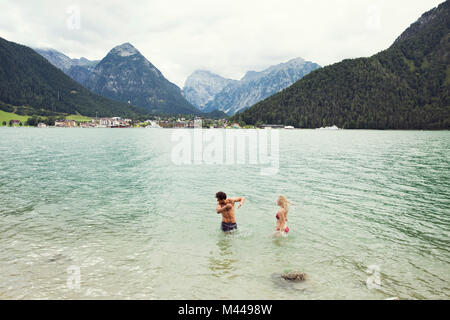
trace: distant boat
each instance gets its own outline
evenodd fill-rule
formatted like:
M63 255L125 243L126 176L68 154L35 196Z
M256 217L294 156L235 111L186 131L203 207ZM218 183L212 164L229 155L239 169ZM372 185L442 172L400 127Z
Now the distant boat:
M260 126L260 128L265 129L281 129L285 127L282 125L266 124L264 124Z
M292 126L285 126L284 129L287 129L289 130L296 129Z
M316 130L342 130L339 128L335 125L334 125L330 127L325 127L319 128Z

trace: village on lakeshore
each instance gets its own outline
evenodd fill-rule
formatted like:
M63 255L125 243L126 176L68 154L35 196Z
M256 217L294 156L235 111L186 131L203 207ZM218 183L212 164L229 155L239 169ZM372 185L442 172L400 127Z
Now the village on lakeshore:
M60 128L148 128L192 129L207 128L238 129L296 129L292 126L288 126L269 124L261 124L257 126L247 125L241 125L238 123L231 122L226 119L208 119L197 117L192 119L182 118L171 118L163 119L159 117L150 120L140 121L129 119L122 119L121 117L101 118L85 119L81 121L73 119L65 119L65 118L50 120L39 118L38 120L31 118L23 122L19 120L13 119L7 122L3 121L3 126L16 127Z

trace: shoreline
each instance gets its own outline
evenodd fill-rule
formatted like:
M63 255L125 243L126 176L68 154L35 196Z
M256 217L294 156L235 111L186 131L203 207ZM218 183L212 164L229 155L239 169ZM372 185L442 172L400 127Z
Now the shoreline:
M292 129L278 128L273 128L269 129L265 128L204 128L177 128L175 127L171 128L165 127L157 128L135 127L57 127L53 126L41 128L33 126L4 126L0 125L0 128L15 128L28 129L32 128L41 129L149 129L158 130L162 129L166 130L170 129L177 130L196 130L200 129L209 130L219 129L226 130L269 130L292 131L307 131L305 130L313 131L329 132L346 131L376 131L380 132L384 131L389 132L398 132L403 131L410 132L414 131L425 132L445 132L450 131L450 129L344 129L330 130L318 128L296 128Z

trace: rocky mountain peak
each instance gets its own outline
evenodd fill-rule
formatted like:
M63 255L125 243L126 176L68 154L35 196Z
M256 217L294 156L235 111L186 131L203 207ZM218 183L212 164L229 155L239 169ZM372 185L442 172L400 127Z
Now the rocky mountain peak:
M447 1L441 4L437 7L425 13L407 29L395 40L394 45L398 44L411 38L426 28L430 25L434 23L438 24L440 19L448 22L449 17L448 13L450 6L450 1Z
M227 79L220 76L209 71L203 70L197 70L191 75L186 79L184 87L183 92L184 97L198 108L202 110L205 105L214 98L214 96L220 92L223 88L229 85L234 82L238 82L235 80Z
M305 60L302 58L296 58L283 63L271 66L264 70L260 71L248 71L240 81L234 81L228 84L218 92L211 93L208 97L204 106L199 106L198 101L201 93L202 95L206 90L205 86L198 86L196 90L187 90L185 86L185 95L189 101L206 112L214 110L219 110L231 115L235 114L272 95L289 86L307 74L319 68L319 65Z
M122 57L126 57L134 55L139 54L139 51L131 44L127 42L121 45L115 47L109 52L112 54L114 54Z

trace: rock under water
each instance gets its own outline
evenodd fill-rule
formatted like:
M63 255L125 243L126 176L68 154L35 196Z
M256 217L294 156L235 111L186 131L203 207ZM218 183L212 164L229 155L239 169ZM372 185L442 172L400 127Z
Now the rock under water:
M294 271L292 272L285 273L281 275L282 278L289 281L302 281L306 280L306 273Z

